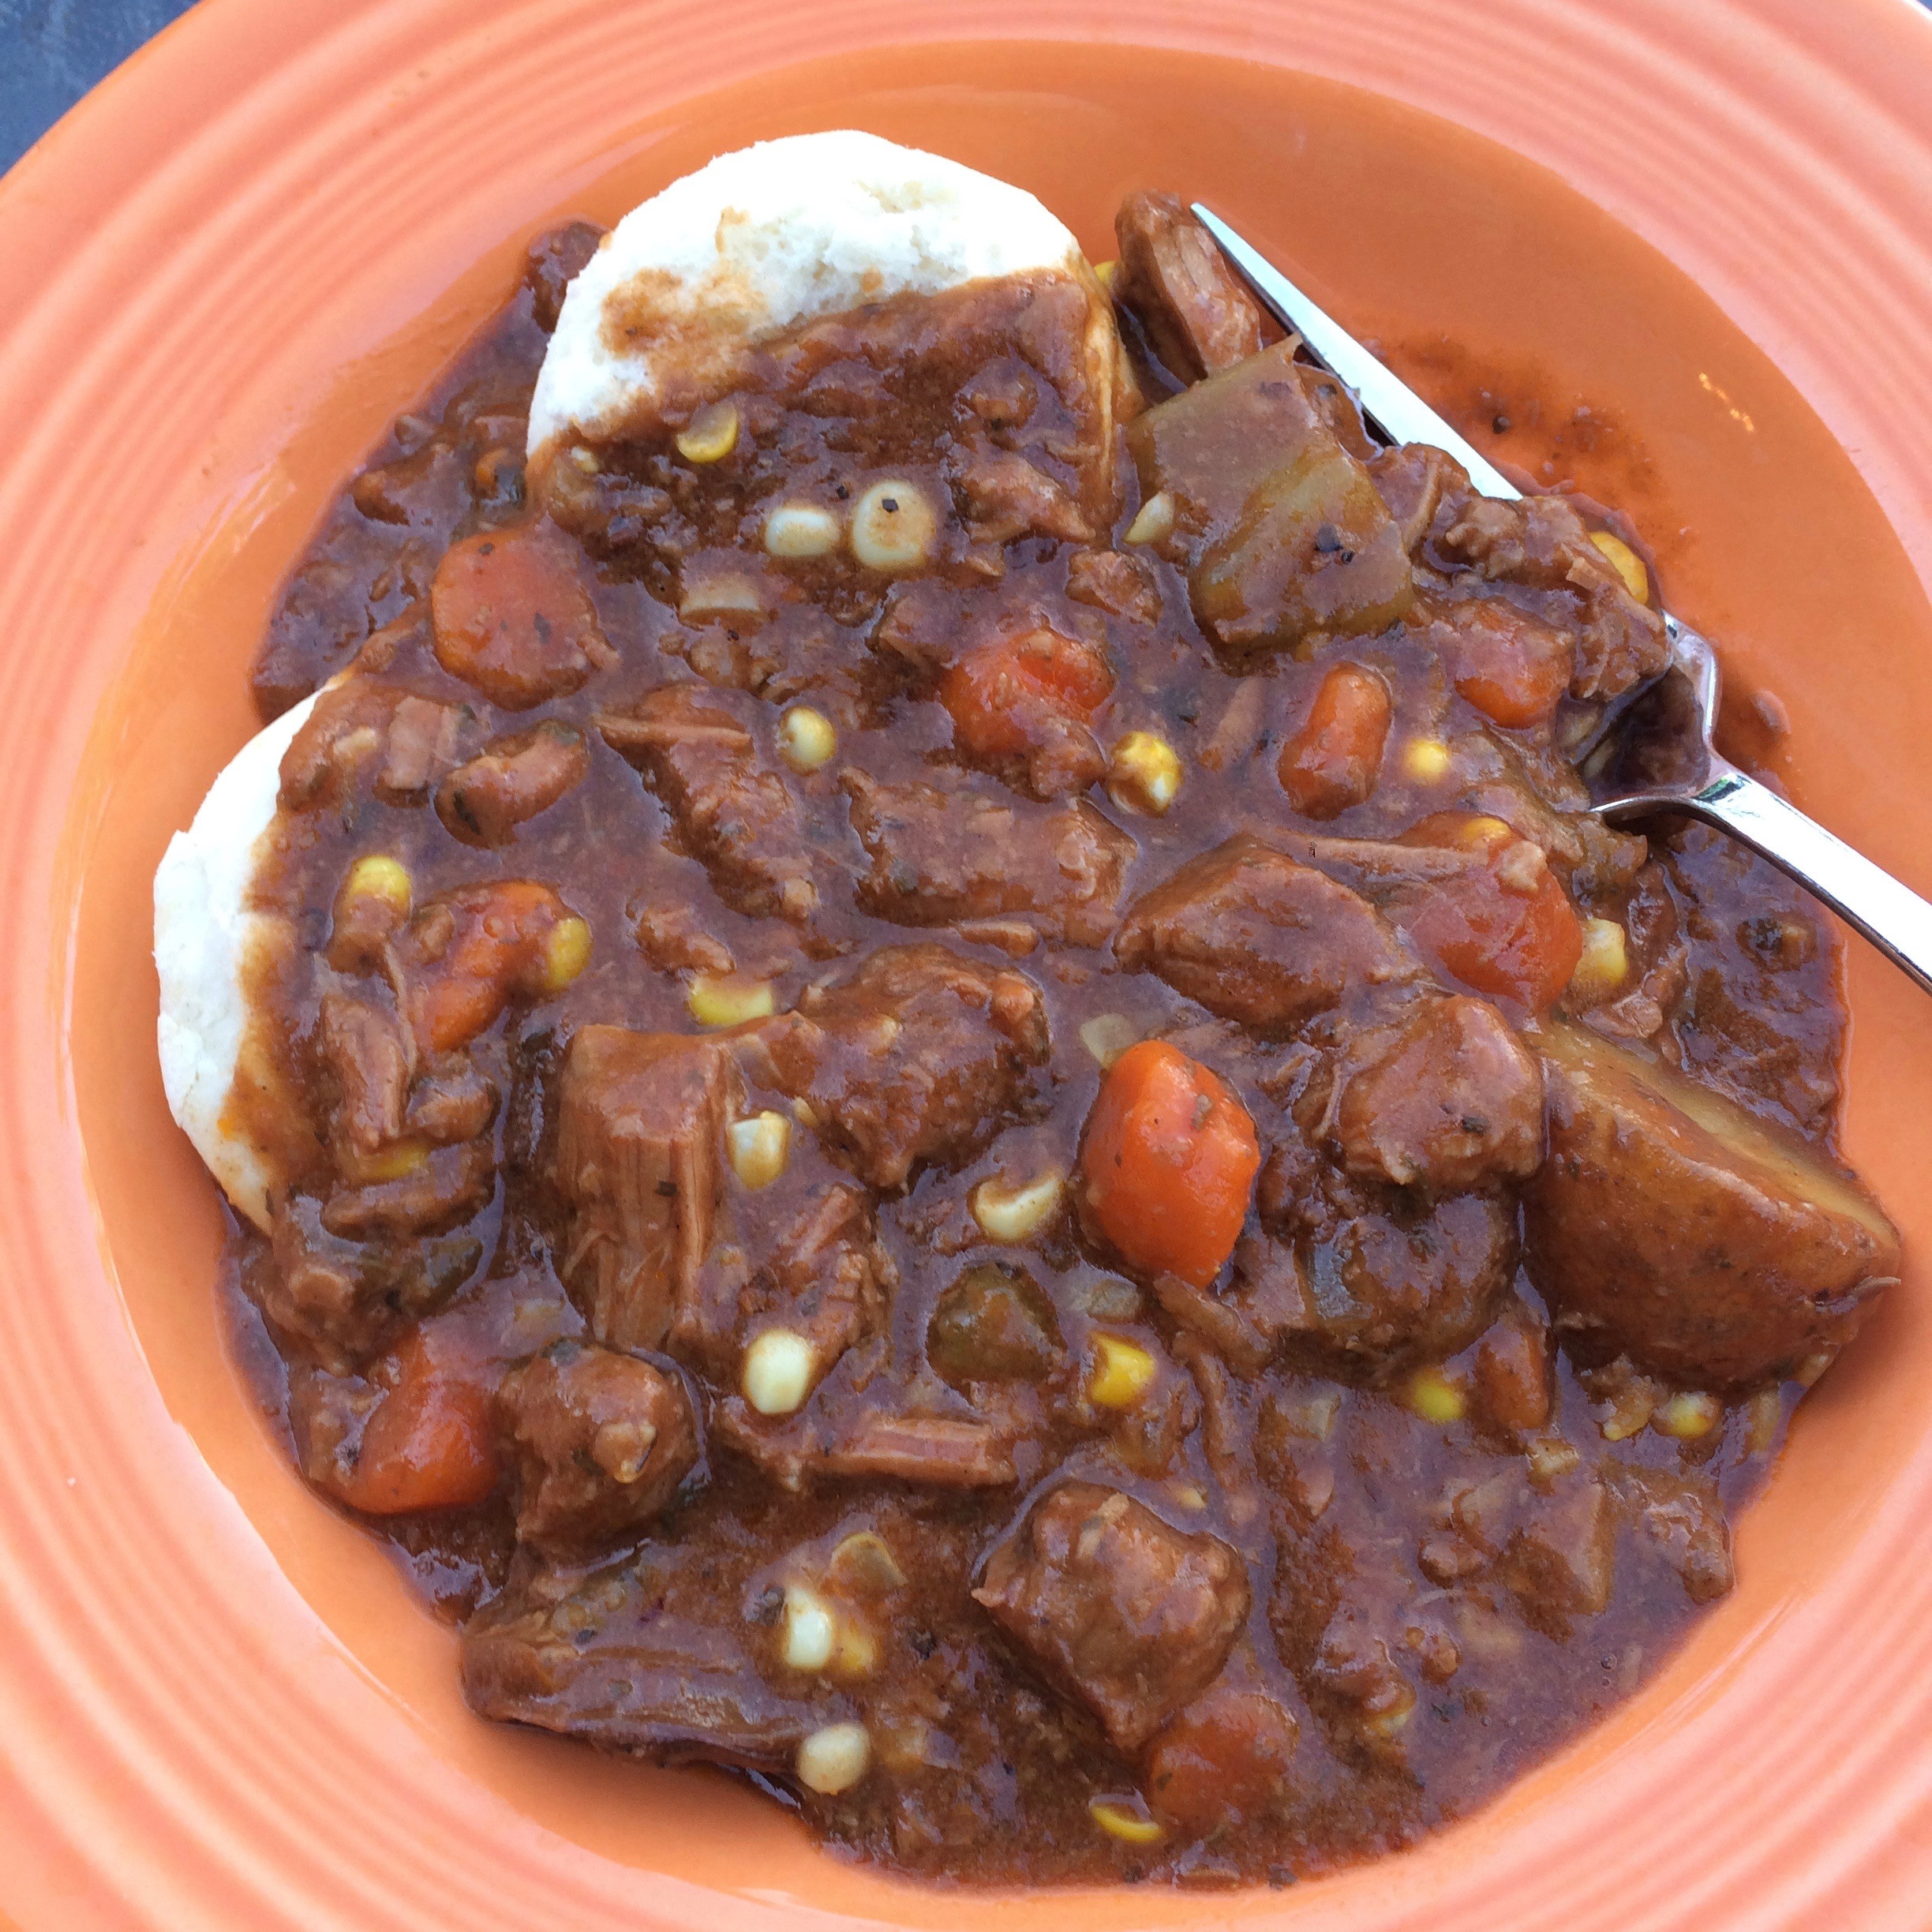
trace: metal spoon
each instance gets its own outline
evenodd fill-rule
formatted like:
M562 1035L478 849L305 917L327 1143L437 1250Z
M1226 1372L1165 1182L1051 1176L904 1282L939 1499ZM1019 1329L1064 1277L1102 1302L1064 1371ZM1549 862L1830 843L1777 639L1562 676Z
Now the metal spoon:
M1764 785L1720 758L1713 743L1720 674L1711 645L1688 626L1664 613L1673 661L1662 674L1619 706L1579 762L1597 814L1612 823L1668 810L1717 826L1751 846L1840 915L1926 990L1932 993L1932 905ZM1441 448L1462 465L1478 492L1498 499L1518 499L1524 494L1428 405L1226 223L1197 203L1192 208L1260 299L1286 328L1300 334L1311 355L1353 391L1371 429L1392 444L1417 442Z

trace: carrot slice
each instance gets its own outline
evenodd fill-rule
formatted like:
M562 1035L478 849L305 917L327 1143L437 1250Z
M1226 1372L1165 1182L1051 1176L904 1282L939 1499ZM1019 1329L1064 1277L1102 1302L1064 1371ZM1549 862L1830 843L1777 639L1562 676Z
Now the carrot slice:
M1279 763L1278 776L1292 806L1306 816L1325 819L1366 799L1375 788L1391 717L1391 701L1387 685L1375 672L1354 663L1344 663L1331 668L1320 684L1306 718L1286 743Z
M1453 620L1440 620L1428 633L1459 695L1493 721L1508 728L1540 724L1549 717L1572 680L1575 648L1570 635L1500 599L1487 598L1456 606Z
M407 987L407 1011L418 1039L429 1051L443 1051L461 1045L489 1027L513 997L539 997L561 990L582 966L588 949L588 927L548 886L527 880L504 880L463 887L432 901L417 912L398 949Z
M1080 1157L1084 1208L1089 1224L1137 1274L1172 1273L1196 1289L1208 1287L1228 1258L1240 1232L1260 1161L1253 1122L1231 1088L1212 1071L1166 1042L1146 1040L1129 1048L1108 1070L1087 1122Z
M378 1372L391 1384L365 1425L355 1466L338 1492L349 1506L370 1514L391 1515L474 1504L489 1495L498 1478L497 1451L491 1412L492 1380L500 1364L481 1364L420 1327L407 1335Z
M1484 853L1485 865L1435 887L1400 921L1411 942L1441 975L1471 992L1510 1002L1533 1015L1546 1012L1567 986L1582 953L1582 930L1563 883L1533 843L1519 839L1500 820L1471 818L1461 837L1433 835L1425 841L1462 844ZM1411 842L1438 822L1431 820L1405 836Z
M538 524L481 531L451 546L436 569L430 597L436 655L444 668L506 709L521 710L577 689L597 665L615 661L598 623L590 595L567 549Z
M1113 690L1114 677L1103 654L1086 643L1041 627L973 650L950 668L941 682L938 696L953 720L956 741L969 758L999 758L1023 754L1040 743L1043 732L1067 721L1086 721Z

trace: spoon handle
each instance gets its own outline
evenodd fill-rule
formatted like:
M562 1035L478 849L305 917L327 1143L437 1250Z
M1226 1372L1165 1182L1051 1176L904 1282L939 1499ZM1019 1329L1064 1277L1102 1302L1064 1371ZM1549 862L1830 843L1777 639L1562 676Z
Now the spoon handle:
M1902 968L1922 989L1932 993L1932 905L1759 782L1735 770L1725 770L1683 801L1681 808L1723 829L1754 848L1827 904Z

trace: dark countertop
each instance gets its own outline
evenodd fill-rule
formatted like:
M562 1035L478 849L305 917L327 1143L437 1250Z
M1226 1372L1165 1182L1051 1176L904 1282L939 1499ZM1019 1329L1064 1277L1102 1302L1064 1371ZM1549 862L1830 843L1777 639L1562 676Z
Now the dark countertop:
M0 0L0 172L9 167L64 112L142 43L187 9L189 0Z

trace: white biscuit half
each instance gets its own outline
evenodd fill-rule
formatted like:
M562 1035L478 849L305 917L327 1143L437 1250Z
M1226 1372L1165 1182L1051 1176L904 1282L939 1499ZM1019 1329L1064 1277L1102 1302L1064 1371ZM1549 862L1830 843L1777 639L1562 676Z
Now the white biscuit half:
M236 1208L264 1230L268 1226L270 1175L264 1155L250 1139L231 1102L249 1021L244 972L253 947L279 930L279 923L249 909L258 843L275 818L282 758L315 704L312 695L255 736L219 774L187 829L174 835L155 875L154 955L161 986L157 1044L170 1110Z
M570 437L612 440L637 416L652 413L672 378L698 385L728 366L733 348L773 337L799 324L903 294L933 294L975 280L1046 271L1093 279L1074 235L1032 194L957 163L848 129L774 140L721 156L627 214L570 286L535 388L526 446L532 466ZM1110 393L1117 347L1106 304L1096 301L1092 344L1095 387L1103 399Z

